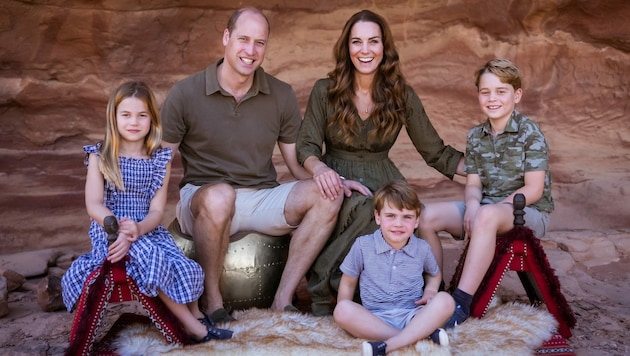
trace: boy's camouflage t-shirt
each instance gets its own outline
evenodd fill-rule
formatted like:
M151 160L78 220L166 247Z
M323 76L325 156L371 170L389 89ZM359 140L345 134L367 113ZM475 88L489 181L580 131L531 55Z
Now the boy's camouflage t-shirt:
M467 136L466 159L466 173L479 174L482 184L482 198L497 202L502 200L524 185L525 172L542 170L546 171L545 183L542 198L532 205L540 211L547 212L553 211L554 205L551 193L551 178L549 170L548 147L545 137L537 124L515 110L509 120L503 132L493 138L489 120L471 129Z

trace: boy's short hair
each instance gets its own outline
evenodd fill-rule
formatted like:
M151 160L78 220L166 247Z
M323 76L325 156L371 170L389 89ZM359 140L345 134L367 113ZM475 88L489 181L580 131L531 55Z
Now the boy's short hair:
M486 73L491 73L499 77L502 83L509 84L516 90L521 88L521 76L519 68L509 60L497 58L489 61L475 72L475 84L478 90L481 76Z
M405 181L401 180L394 180L385 184L378 189L374 195L373 202L376 211L380 212L386 203L400 210L406 209L415 211L417 216L420 216L421 212L424 207L412 186Z

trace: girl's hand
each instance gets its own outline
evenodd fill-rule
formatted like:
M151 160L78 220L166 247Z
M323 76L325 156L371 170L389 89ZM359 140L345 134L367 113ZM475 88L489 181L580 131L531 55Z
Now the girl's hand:
M129 242L135 242L139 237L139 230L138 223L131 219L123 217L119 222L119 233L126 235Z
M107 258L111 263L115 263L123 259L127 254L130 248L131 244L129 240L129 236L120 232L115 242L110 245L108 251L109 253Z

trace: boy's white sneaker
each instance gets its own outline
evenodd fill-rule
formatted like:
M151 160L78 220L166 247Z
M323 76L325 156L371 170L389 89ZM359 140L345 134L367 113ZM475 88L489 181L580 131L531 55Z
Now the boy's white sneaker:
M362 356L385 356L386 354L385 349L386 351L386 343L381 341L371 342L366 341L362 343Z

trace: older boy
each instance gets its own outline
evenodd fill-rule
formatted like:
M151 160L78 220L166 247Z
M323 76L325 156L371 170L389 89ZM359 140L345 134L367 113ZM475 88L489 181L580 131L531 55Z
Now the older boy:
M357 238L340 267L343 273L339 288L337 303L333 316L339 326L354 336L370 340L385 340L363 343L363 355L382 355L428 337L440 344L448 344L448 338L443 329L439 329L453 313L455 303L447 292L437 292L443 277L429 244L412 233L418 226L422 206L416 193L410 185L403 181L392 181L381 187L374 195L375 219L380 228L372 234ZM357 284L359 284L362 305L352 301Z
M467 174L465 193L465 202L445 202L428 204L420 222L420 233L424 236L434 236L440 231L446 231L455 236L465 235L470 238L468 251L458 287L452 294L457 304L455 312L445 327L451 327L468 319L472 299L493 259L497 236L513 229L513 196L518 193L524 194L527 203L525 225L531 229L539 239L543 237L549 225L549 216L554 207L551 190L547 142L538 125L514 109L522 96L520 70L510 61L503 59L495 59L488 62L476 72L476 85L478 89L478 100L482 111L487 117L486 121L470 130L467 136L465 167Z

